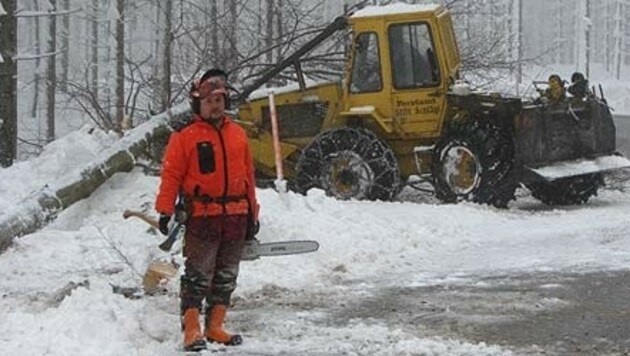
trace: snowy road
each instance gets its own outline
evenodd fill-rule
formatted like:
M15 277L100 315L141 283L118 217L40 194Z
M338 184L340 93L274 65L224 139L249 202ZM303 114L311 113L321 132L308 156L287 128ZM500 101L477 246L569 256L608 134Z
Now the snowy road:
M520 198L507 211L472 204L442 205L427 197L408 190L400 202L342 202L325 197L320 191L311 191L307 197L293 194L279 195L271 190L259 190L262 207L261 241L315 239L322 245L319 252L307 255L269 258L243 264L228 327L243 332L245 344L222 355L430 355L593 354L593 349L614 354L629 350L628 333L627 271L630 266L630 181L617 180L585 206L549 208L532 199L525 191L519 191ZM0 259L0 349L2 354L95 355L176 355L181 350L176 280L169 283L169 294L131 301L111 292L110 283L128 286L140 284L140 277L150 260L169 257L155 247L160 240L139 221L122 221L121 212L127 208L151 210L158 179L135 172L116 175L88 199L72 206L47 228L19 239ZM70 282L87 284L67 293Z

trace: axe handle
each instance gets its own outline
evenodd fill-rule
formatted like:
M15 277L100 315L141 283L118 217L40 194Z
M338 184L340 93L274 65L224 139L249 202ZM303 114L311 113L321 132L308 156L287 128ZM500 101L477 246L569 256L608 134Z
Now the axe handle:
M130 210L125 210L123 213L123 217L124 219L128 219L130 217L136 217L142 220L151 226L157 229L159 229L159 224L157 220L152 218L146 214L142 212Z
M159 224L157 220L152 218L143 212L130 210L125 210L123 213L123 218L127 219L130 217L136 217L142 220L153 227L159 230ZM183 224L179 223L169 234L167 237L159 246L160 249L167 252L172 248L172 246L177 239L178 234Z

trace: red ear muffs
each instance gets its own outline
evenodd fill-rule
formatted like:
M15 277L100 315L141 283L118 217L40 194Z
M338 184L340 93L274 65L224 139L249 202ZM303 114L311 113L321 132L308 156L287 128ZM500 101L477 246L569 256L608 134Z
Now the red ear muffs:
M192 112L196 114L199 114L199 109L200 111L199 104L199 99L197 98L190 97L189 100Z

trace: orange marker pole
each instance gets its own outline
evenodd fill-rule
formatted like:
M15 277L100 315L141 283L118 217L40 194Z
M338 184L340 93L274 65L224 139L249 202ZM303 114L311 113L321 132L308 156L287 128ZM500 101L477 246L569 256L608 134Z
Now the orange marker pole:
M284 180L283 171L282 155L280 142L278 125L277 114L275 103L275 96L272 90L269 95L269 104L270 116L272 132L273 146L275 159L276 173L276 179L275 183L277 191L282 192L286 192L286 184Z

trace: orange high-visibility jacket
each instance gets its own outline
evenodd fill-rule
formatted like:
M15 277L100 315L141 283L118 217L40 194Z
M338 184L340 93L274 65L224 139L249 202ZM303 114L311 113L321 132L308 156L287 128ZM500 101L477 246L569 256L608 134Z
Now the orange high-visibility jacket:
M184 193L186 199L192 200L192 216L214 216L222 214L232 215L248 213L250 205L254 220L258 220L258 205L255 193L254 167L245 131L228 116L224 116L217 127L195 115L191 124L180 131L172 134L167 145L162 163L161 182L155 208L161 214L173 215L176 197L180 191Z

